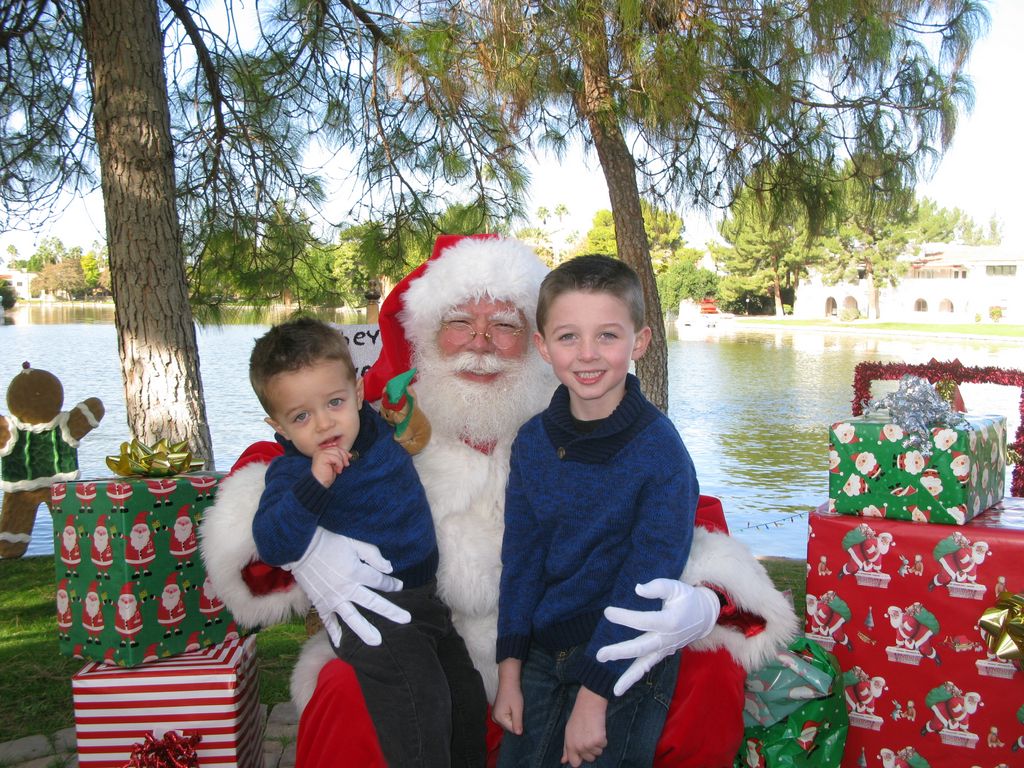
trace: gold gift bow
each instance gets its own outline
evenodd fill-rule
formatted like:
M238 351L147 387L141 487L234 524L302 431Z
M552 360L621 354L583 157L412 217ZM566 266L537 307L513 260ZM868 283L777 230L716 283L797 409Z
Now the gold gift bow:
M984 611L978 625L987 633L986 642L991 653L1000 659L1020 661L1024 658L1024 594L1016 594L1006 591L999 595L995 604Z
M107 455L106 465L119 476L165 477L203 468L203 459L193 458L186 441L171 444L162 438L151 447L146 445L137 439L121 443L119 455Z

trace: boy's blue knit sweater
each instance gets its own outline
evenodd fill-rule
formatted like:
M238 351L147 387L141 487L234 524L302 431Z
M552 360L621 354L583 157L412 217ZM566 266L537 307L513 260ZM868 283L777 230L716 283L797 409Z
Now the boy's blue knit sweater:
M591 432L581 433L574 427L567 388L559 386L546 410L523 425L513 445L506 500L498 624L497 661L507 658L525 659L531 642L538 642L553 654L577 645L585 646L569 673L587 688L610 699L615 681L627 669L629 661L599 663L595 655L602 646L638 636L638 631L605 620L602 609L610 605L639 610L660 609L660 601L637 597L634 586L658 577L679 579L689 554L699 489L693 464L673 423L642 396L636 376L628 375L625 396L617 409Z
M266 485L251 527L259 556L269 565L281 565L300 560L319 525L333 532L376 545L393 566L393 576L402 580L405 588L421 586L435 577L438 561L438 554L433 522L424 490L409 455L393 438L393 429L365 402L360 412L360 430L352 451L352 462L335 479L330 488L324 488L312 475L310 458L298 452L290 441L278 436L285 449L285 454L273 460L266 471Z

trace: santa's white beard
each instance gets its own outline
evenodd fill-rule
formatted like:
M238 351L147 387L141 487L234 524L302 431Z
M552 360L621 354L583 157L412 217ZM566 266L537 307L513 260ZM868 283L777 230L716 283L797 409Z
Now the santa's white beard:
M147 530L141 533L137 533L133 531L130 535L130 541L133 548L140 551L149 543L150 538L149 531Z
M72 528L69 532L66 528L62 536L62 542L65 549L69 552L73 550L77 542L77 537Z
M86 597L85 603L84 605L86 614L91 617L95 617L99 613L100 607L99 597L92 595Z
M135 613L137 604L134 600L129 601L119 601L118 606L118 611L121 618L127 621L133 617Z
M101 534L98 529L94 534L93 541L96 550L101 553L106 549L108 542L108 536L105 531Z
M452 357L444 357L435 347L413 351L413 363L418 372L414 391L430 422L433 433L480 444L512 439L525 421L545 408L557 383L549 367L532 348L522 359L505 359L493 354L461 353ZM468 371L479 373L500 373L496 379L485 382L470 381L460 377L458 373Z

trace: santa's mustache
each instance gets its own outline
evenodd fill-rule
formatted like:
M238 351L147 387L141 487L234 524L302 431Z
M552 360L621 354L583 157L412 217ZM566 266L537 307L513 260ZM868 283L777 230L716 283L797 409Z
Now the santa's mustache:
M502 359L493 353L476 353L467 351L458 354L448 360L449 369L455 373L467 373L484 375L503 373L515 364Z

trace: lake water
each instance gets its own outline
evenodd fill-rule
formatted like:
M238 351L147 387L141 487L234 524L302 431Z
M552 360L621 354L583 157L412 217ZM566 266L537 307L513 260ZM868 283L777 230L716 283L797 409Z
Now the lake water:
M854 365L863 360L917 363L958 358L963 364L1020 368L1024 363L1024 344L901 336L861 336L810 331L755 331L742 327L707 332L669 326L670 416L679 430L695 462L702 491L722 498L732 533L761 555L804 558L808 511L827 500L827 432L829 423L850 414ZM0 388L4 389L25 360L60 377L65 389L65 410L90 396L100 397L107 409L103 421L82 441L78 456L83 478L109 477L104 458L117 452L128 434L112 309L26 307L0 326ZM261 323L199 328L198 336L201 370L217 468L226 471L247 444L272 437L246 375L252 342L270 326ZM992 385L966 385L962 390L969 411L1006 414L1011 436L1017 428L1020 390ZM28 554L52 554L52 529L46 508L41 506ZM896 386L889 383L875 387L876 397Z

